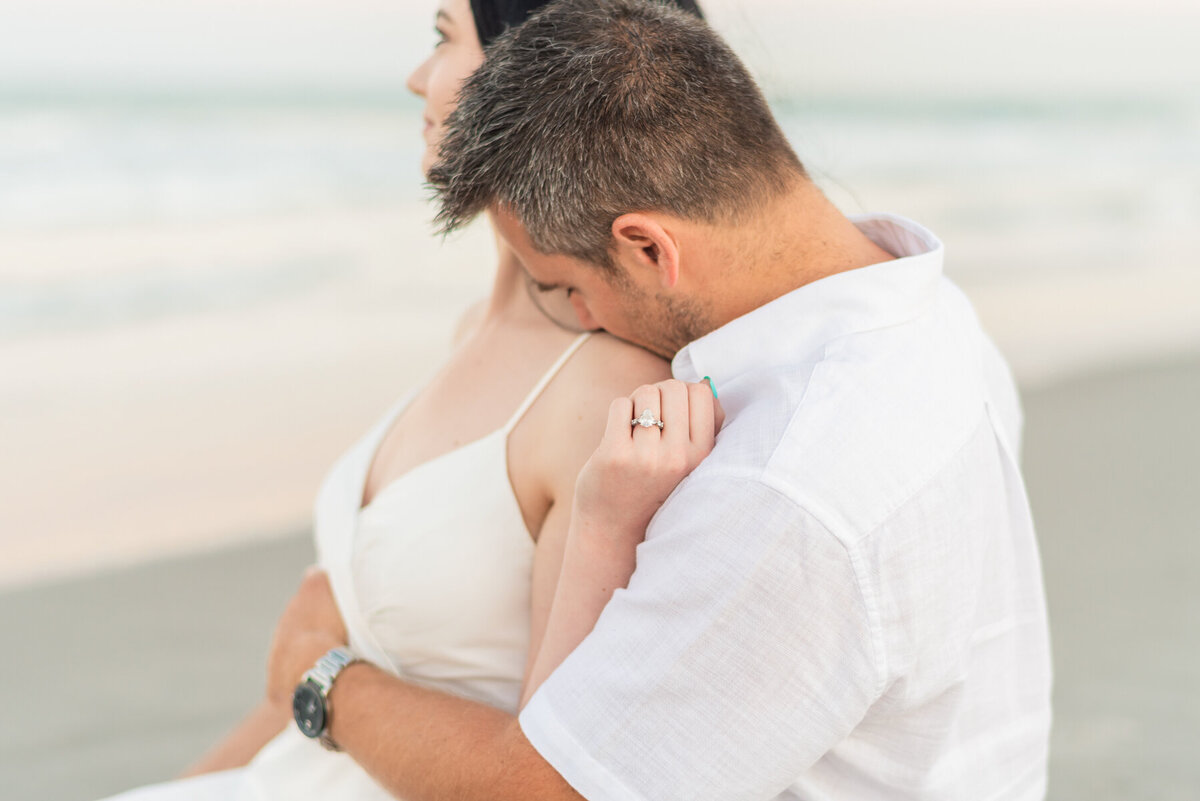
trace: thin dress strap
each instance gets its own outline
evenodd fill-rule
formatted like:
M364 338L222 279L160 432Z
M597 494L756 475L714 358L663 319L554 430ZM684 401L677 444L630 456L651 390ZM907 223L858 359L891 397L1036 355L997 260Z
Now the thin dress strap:
M502 430L505 437L511 432L542 393L550 382L585 341L592 335L589 331L578 336L549 369L532 389Z

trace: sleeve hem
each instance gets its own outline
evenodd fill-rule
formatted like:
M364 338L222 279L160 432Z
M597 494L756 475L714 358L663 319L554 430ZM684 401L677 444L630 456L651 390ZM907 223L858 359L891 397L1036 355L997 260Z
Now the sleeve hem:
M518 721L525 736L542 757L579 793L589 801L649 801L644 796L628 787L586 751L577 740L562 724L553 710L545 693L535 693L519 716Z

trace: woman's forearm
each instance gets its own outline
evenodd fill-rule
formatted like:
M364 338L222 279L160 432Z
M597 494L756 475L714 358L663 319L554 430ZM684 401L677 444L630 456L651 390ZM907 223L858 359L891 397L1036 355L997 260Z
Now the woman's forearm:
M244 766L272 739L280 733L291 721L290 710L271 703L264 699L230 732L199 759L185 770L181 778Z
M635 552L640 538L597 536L598 532L590 531L585 522L575 519L571 523L552 606L539 650L528 676L520 703L521 709L540 685L583 640L591 631L614 591L627 585L636 565Z

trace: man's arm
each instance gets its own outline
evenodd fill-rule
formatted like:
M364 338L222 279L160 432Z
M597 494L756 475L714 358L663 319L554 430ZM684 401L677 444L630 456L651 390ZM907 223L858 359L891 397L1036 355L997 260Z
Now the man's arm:
M341 672L330 694L330 734L339 746L390 792L408 801L493 801L541 799L548 801L578 801L582 799L524 737L516 717L483 704L406 682L365 663L354 663ZM290 704L291 693L303 675L328 649L346 644L327 576L312 570L305 577L275 635L269 669L269 693L275 704Z
M480 703L406 683L364 662L349 666L339 678L330 696L333 713L331 735L340 746L389 791L407 801L474 801L530 801L579 801L583 799L528 742L513 715Z

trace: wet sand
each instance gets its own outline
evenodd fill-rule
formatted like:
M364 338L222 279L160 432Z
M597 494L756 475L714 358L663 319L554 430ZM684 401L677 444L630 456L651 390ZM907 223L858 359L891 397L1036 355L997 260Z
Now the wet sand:
M1040 538L1050 611L1056 679L1050 798L1061 800L1181 801L1200 798L1200 589L1200 356L1083 378L1027 394L1024 469Z
M1056 717L1052 748L1051 797L1054 801L1182 801L1200 796L1200 628L1200 482L1200 361L1199 355L1045 384L1026 393L1025 469L1042 545L1054 640ZM4 797L32 801L75 801L170 777L230 726L261 692L267 643L275 618L312 555L306 532L295 532L250 544L6 592L0 596L0 636L6 644L7 724L0 732L0 783Z

